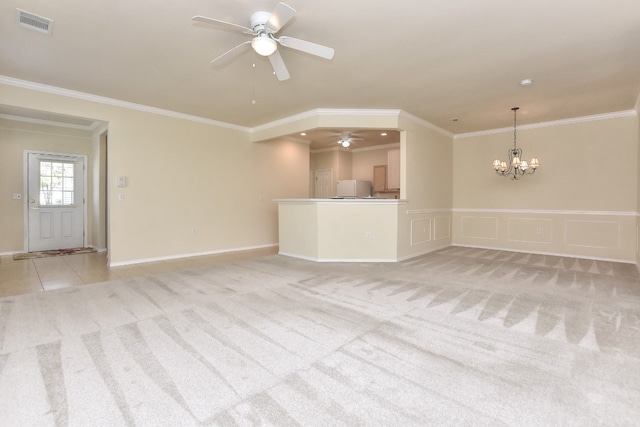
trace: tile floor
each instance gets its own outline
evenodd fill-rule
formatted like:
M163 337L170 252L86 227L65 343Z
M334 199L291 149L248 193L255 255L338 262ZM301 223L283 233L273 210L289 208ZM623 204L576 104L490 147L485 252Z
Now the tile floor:
M253 250L186 258L116 267L111 268L107 266L106 252L20 260L13 260L12 256L0 256L0 297L57 289L131 277L149 275L181 270L234 261L261 257L278 253L276 247Z

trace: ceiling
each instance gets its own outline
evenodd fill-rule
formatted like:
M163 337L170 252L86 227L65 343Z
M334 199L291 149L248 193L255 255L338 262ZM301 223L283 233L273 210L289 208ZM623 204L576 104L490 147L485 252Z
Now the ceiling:
M355 109L400 109L455 134L507 127L512 123L511 107L519 105L518 124L526 124L635 109L640 91L640 2L633 0L589 1L579 0L399 0L328 0L318 1L284 0L297 11L296 17L279 33L333 47L336 55L331 61L282 47L278 48L292 77L280 83L273 74L269 61L248 49L220 65L212 66L209 61L249 38L244 34L192 22L193 15L204 15L248 26L251 12L274 10L276 0L192 0L155 2L116 0L107 3L82 0L66 0L63 5L49 0L3 0L0 5L0 75L164 109L247 127L253 127L318 108ZM16 7L55 20L51 36L22 27L16 21ZM534 79L531 86L520 86L521 79Z
M322 128L318 128L305 131L302 133L287 135L291 139L303 141L309 143L311 150L324 150L329 149L354 150L365 149L369 147L394 144L399 144L400 140L400 133L398 130L384 129L350 129L342 128L338 129ZM344 139L349 140L350 145L346 147L341 144Z

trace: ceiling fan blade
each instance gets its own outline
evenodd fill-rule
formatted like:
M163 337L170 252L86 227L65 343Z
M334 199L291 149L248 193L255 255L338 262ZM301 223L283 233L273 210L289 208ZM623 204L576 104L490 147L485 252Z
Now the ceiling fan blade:
M226 57L228 57L227 58L231 56L230 54L234 52L238 49L249 44L251 44L251 41L246 41L235 47L220 55L214 59L209 62L211 63L222 62L221 60Z
M281 36L278 40L280 44L286 47L298 50L317 56L324 58L329 60L333 58L335 52L333 48L328 47L314 43L290 37L286 36Z
M223 25L232 28L236 30L240 30L245 33L253 34L253 30L249 28L236 24L229 22L207 17L198 15L191 18L193 21L201 23L217 25Z
M284 3L280 2L271 14L266 24L267 29L276 33L283 27L292 19L295 17L296 11L292 8Z
M279 52L277 50L268 57L274 71L279 81L287 80L291 77L284 62Z

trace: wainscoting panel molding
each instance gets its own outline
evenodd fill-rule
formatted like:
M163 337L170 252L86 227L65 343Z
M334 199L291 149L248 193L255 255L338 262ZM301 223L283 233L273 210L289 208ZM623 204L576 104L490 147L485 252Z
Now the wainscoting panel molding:
M434 240L449 239L451 236L451 217L447 216L434 217Z
M532 210L484 209L453 209L452 220L452 245L488 248L537 253L541 253L630 262L640 259L640 216L635 212L601 211Z
M493 240L498 239L498 217L474 216L463 216L461 219L461 237L474 239Z
M452 210L449 208L437 208L403 209L400 206L399 225L399 232L397 260L399 261L408 259L422 255L440 249L451 246L452 242Z
M419 244L430 242L432 240L431 225L431 218L423 218L419 219L411 219L411 245L413 246Z
M508 240L512 242L546 243L548 244L552 243L553 235L553 221L549 219L535 218L509 218L508 223Z
M620 245L620 223L611 221L584 221L570 220L565 222L565 244L572 246L576 246L588 248L618 248Z

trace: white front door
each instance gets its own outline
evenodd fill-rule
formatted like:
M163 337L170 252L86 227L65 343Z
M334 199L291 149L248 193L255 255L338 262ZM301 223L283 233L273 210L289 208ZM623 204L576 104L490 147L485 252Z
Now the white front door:
M27 165L28 171L28 225L28 252L48 250L76 248L84 246L85 209L84 205L85 167L85 157L81 156L40 153L28 153Z
M332 169L321 169L319 170L315 170L315 179L314 198L331 198L333 195L332 187L333 181L333 176Z

